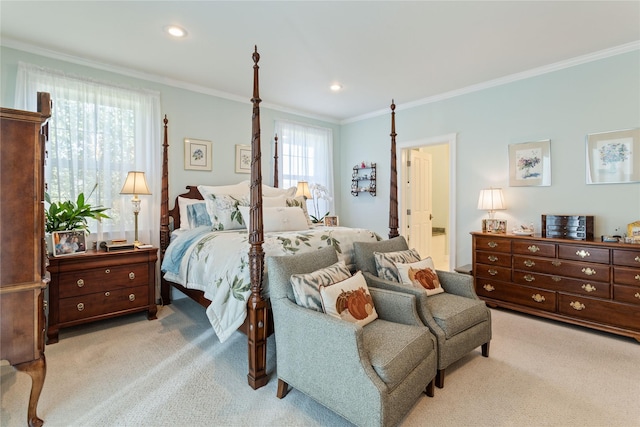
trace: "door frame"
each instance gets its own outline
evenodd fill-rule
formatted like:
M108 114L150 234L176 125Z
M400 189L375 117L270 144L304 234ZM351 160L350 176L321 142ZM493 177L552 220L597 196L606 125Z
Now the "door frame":
M449 229L448 236L449 258L449 268L451 272L455 268L457 255L456 248L456 207L456 155L457 133L451 133L423 139L396 142L396 148L400 150L400 161L406 160L405 150L410 149L433 145L447 145L449 158ZM406 208L403 206L405 202L404 185L405 177L403 176L405 169L403 164L402 167L397 168L398 174L398 200L400 201L399 210L399 227L406 227Z

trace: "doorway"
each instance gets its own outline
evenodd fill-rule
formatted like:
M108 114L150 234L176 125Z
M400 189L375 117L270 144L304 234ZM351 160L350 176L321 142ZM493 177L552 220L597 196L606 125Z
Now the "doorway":
M415 247L423 257L431 256L437 269L452 271L455 265L455 154L456 134L449 134L423 140L401 142L396 145L401 151L398 181L400 222L400 234L407 238L410 247ZM421 153L416 157L432 159L425 167L423 161L415 162L416 153ZM418 208L419 218L410 216L416 212L414 208ZM409 165L408 161L414 156L414 162Z

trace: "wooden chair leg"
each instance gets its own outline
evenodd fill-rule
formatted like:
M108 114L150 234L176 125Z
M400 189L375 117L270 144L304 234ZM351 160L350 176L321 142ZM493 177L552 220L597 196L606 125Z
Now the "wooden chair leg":
M436 379L432 379L427 386L425 392L426 393L428 397L434 397L434 390L435 392L434 381Z
M439 388L443 388L444 386L445 369L440 369L437 371L436 380L436 386Z
M490 342L487 342L482 345L482 355L485 357L489 357Z
M277 395L277 398L281 399L285 397L289 390L288 385L287 383L280 379L278 379L277 392L276 397Z

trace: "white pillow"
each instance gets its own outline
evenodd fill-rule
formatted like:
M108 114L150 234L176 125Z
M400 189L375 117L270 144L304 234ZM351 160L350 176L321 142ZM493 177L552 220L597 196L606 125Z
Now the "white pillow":
M352 277L328 286L320 285L320 293L324 312L334 317L364 326L369 323L378 318L372 298L368 289L366 281L361 271L357 271Z
M287 206L286 203L286 196L284 195L280 195L276 196L263 196L262 201L263 199L263 206L264 208L269 207L283 207Z
M200 185L196 186L203 197L205 199L207 194L240 194L249 193L249 179L236 184L221 186Z
M273 187L269 186L265 184L262 184L262 188L263 196L271 197L276 196L280 196L282 195L290 197L294 197L297 191L297 186L291 187L286 189Z
M191 229L190 228L188 220L188 215L187 206L192 204L201 203L205 203L205 200L193 199L178 196L178 203L180 219L180 229L185 230Z
M439 281L432 258L428 257L416 262L404 264L402 263L394 263L398 271L400 282L405 285L409 285L418 288L426 290L427 295L433 295L444 292Z
M270 232L296 231L309 229L306 218L303 211L298 207L263 207L263 232ZM239 206L246 228L249 228L250 214L250 206Z
M295 197L285 198L285 202L286 206L291 207L297 207L301 208L304 212L309 227L313 227L313 223L309 215L307 207L307 200L302 196Z

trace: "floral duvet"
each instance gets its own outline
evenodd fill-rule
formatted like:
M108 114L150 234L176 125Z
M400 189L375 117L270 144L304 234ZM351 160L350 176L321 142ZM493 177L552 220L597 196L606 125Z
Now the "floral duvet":
M205 297L212 302L206 310L207 315L220 341L224 342L245 320L247 309L247 300L250 294L249 247L248 234L246 230L221 231L211 231L211 227L200 227L187 231L175 238L166 250L162 265L162 270L165 279L186 287L203 291ZM265 257L273 255L288 255L314 251L330 245L336 249L339 259L344 261L353 271L354 256L353 243L357 241L376 241L381 239L376 233L364 229L341 227L316 227L302 231L265 233L263 248ZM263 296L267 297L269 289L263 289Z

